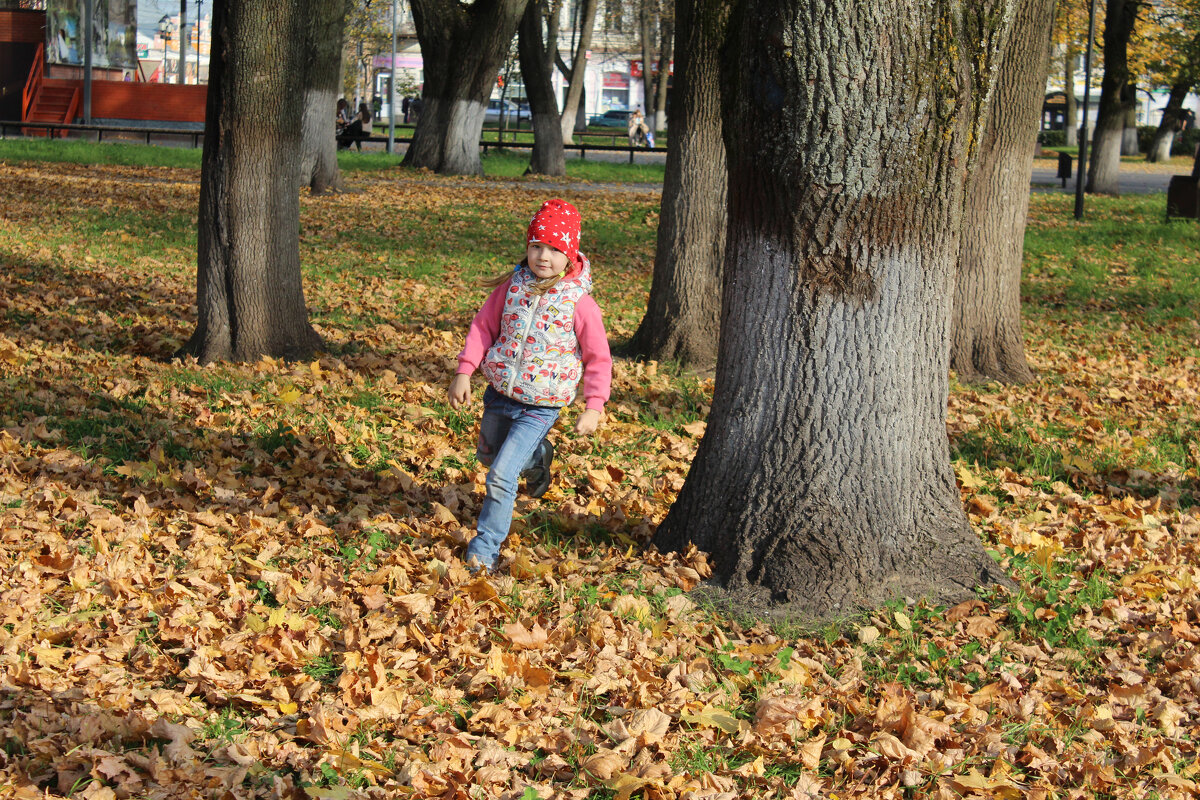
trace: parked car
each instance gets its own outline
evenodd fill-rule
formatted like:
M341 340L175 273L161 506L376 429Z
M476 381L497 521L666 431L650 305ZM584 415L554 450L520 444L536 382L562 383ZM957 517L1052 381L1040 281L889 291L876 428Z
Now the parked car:
M629 118L633 112L629 110L614 110L608 111L601 115L593 116L589 121L589 125L604 127L627 128Z
M499 124L502 112L502 110L509 122L516 123L518 119L518 106L514 103L508 100L490 99L485 113L484 120L485 124Z

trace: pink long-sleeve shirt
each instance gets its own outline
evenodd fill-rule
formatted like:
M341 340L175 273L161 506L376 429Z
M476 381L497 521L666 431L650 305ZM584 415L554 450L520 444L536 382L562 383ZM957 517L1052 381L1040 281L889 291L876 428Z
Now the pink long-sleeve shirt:
M579 343L581 359L584 366L583 387L586 408L602 411L611 391L612 358L599 306L591 296L585 294L576 302L573 321L575 335ZM488 350L496 340L501 327L501 317L506 295L511 284L511 279L499 285L489 296L472 321L467 334L464 347L458 356L457 373L470 375L477 369Z

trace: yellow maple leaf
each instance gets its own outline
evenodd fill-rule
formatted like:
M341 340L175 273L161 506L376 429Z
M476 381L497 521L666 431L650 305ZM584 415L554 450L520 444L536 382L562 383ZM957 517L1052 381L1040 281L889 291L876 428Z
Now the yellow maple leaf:
M734 717L725 710L706 705L702 710L695 714L685 713L680 716L681 720L690 724L717 729L730 734L736 734L749 729L749 724L745 721Z
M626 773L622 773L602 782L604 786L614 792L614 800L629 800L633 793L646 787L652 781Z

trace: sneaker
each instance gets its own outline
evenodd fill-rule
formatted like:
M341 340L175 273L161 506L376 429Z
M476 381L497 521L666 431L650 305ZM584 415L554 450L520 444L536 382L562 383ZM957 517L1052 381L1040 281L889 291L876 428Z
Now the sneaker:
M475 556L470 556L465 563L466 568L469 574L473 576L479 575L480 573L487 574L495 570L495 564L489 565L484 563Z
M525 494L533 498L540 498L547 490L551 482L551 466L554 455L554 448L548 440L544 439L538 444L537 463L533 466L528 468L521 473L526 482Z

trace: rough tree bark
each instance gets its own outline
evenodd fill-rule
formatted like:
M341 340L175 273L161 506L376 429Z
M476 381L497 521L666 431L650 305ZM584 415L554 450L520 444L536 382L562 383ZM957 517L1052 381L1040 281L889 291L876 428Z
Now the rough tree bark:
M337 159L336 127L334 123L340 83L339 79L347 4L346 0L320 0L309 4L311 12L306 33L306 51L309 55L305 72L305 87L301 125L302 139L299 173L300 186L307 185L314 196L329 191L340 191L343 187Z
M552 11L548 6L547 0L531 0L520 22L518 32L518 50L520 65L531 112L534 141L528 173L561 176L566 174L561 122L552 79L557 42L560 3L555 3Z
M674 360L690 366L709 367L716 361L726 226L726 165L721 116L719 50L724 38L732 0L679 0L677 4L677 51L672 130L668 145L654 270L647 311L628 346L631 354L657 360Z
M198 327L178 355L193 355L202 362L218 360L254 360L264 355L304 359L321 347L321 339L309 324L302 289L299 250L299 198L297 188L305 31L310 5L302 0L269 3L262 0L231 0L215 4L213 15L213 53L207 102L198 227Z
M528 0L477 0L469 5L453 0L410 0L424 63L423 107L403 162L407 166L428 168L443 174L482 175L479 144L487 101Z
M1131 78L1128 66L1128 44L1135 25L1139 8L1139 0L1108 0L1106 12L1103 38L1104 68L1099 105L1085 189L1088 193L1119 194L1119 169L1127 99L1126 88Z
M1172 85L1167 103L1164 109L1160 123L1147 154L1147 160L1151 162L1164 162L1169 160L1175 136L1186 127L1183 104L1192 87L1190 82L1178 81Z
M587 62L587 53L590 49L599 0L585 0L579 8L579 37L575 47L570 68L555 54L558 67L567 81L567 92L561 116L561 129L563 142L568 144L573 143L573 133L580 119L581 103L584 96L584 80ZM586 117L582 125L586 128Z
M807 2L803 0L745 0L736 6L722 57L724 125L729 171L729 222L716 387L708 427L684 487L653 540L662 549L681 549L691 541L714 558L714 578L733 592L789 602L797 614L826 618L902 595L951 599L982 583L1004 579L965 517L950 461L945 425L948 392L949 296L960 231L968 144L981 136L985 90L1010 13L1011 1L901 0Z
M1034 378L1025 356L1021 326L1020 287L1023 247L1033 162L1049 64L1054 0L1018 0L1011 30L1007 38L988 115L977 168L968 179L962 241L956 273L952 312L951 366L961 380L974 383L995 380L1007 383L1024 383Z

